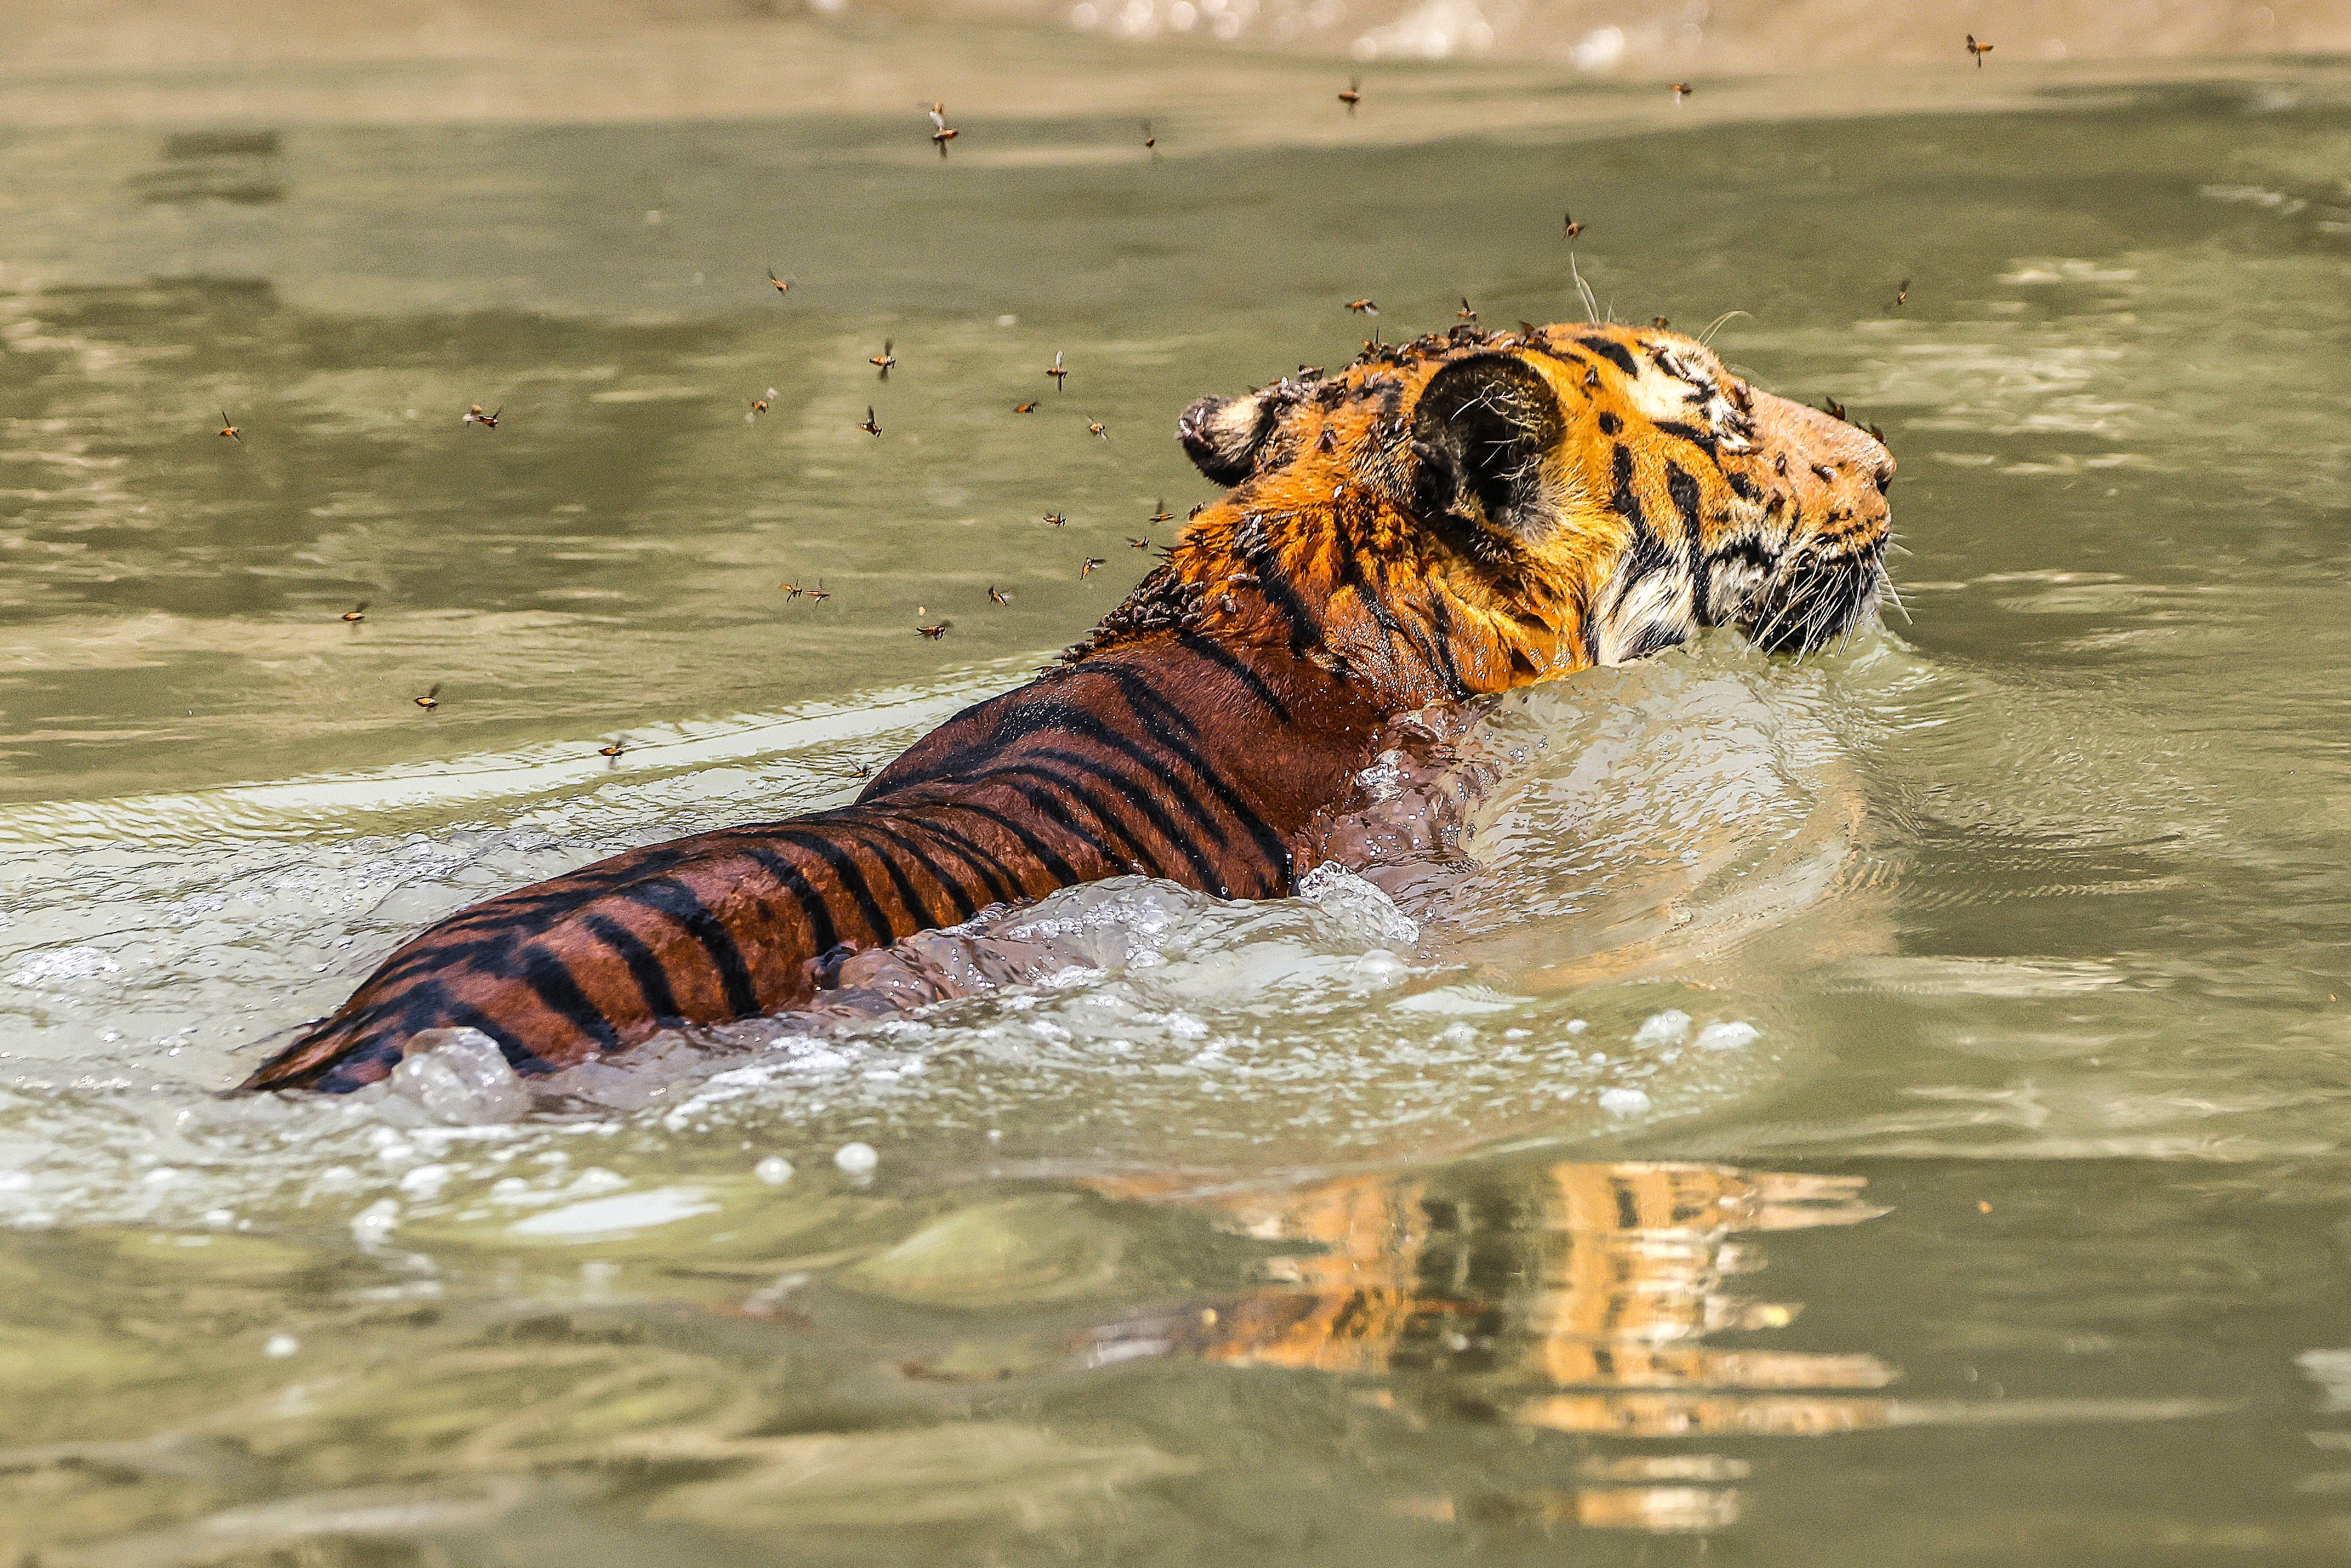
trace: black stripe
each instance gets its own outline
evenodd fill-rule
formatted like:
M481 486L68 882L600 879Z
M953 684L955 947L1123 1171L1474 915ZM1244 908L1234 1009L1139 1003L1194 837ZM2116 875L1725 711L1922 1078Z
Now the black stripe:
M454 1002L445 1005L441 1016L444 1021L441 1027L475 1029L490 1038L498 1047L508 1065L518 1074L541 1075L553 1071L554 1068L490 1016L468 1004Z
M523 948L517 967L521 979L549 1009L558 1014L581 1034L593 1040L606 1051L618 1049L623 1042L617 1028L582 991L569 967L559 956L534 943Z
M1719 466L1716 437L1685 423L1677 422L1656 422L1654 426L1659 433L1678 438L1697 446Z
M515 946L546 926L522 916L508 915L508 928L455 941L442 936L443 926L434 926L385 961L364 983L369 988L396 983L421 967L435 969L462 966L479 967L503 976Z
M1677 558L1649 526L1639 498L1633 487L1633 465L1628 448L1618 444L1614 455L1614 507L1630 523L1634 538L1617 571L1615 602L1620 608L1630 591L1647 577L1677 565Z
M979 874L994 899L1007 903L1018 903L1027 898L1019 878L998 859L956 831L925 816L910 818L914 826L938 841Z
M1089 829L1071 813L1067 806L1078 789L1078 782L1044 768L1020 769L1057 787L1051 789L1015 781L1008 785L1033 808L1116 866L1146 870L1152 874L1165 877L1165 871L1130 833L1089 799L1081 801L1091 809L1098 823L1128 845L1128 852L1121 854L1094 830Z
M1100 661L1092 667L1094 673L1107 676L1117 685L1128 706L1141 716L1135 693L1139 688L1162 709L1162 722L1189 737L1196 737L1200 733L1198 726L1190 716L1165 700L1150 684L1144 671L1115 661Z
M1439 595L1431 601L1435 653L1439 665L1449 685L1449 694L1454 700L1464 700L1469 694L1458 665L1451 642L1454 627L1447 596Z
M1176 749L1186 765L1210 789L1255 841L1272 866L1279 868L1288 864L1288 847L1282 839L1245 800L1238 789L1192 746L1162 735L1161 743ZM1137 720L1148 727L1156 716L1166 727L1175 728L1179 719L1186 732L1196 733L1196 729L1165 695L1136 672L1131 685L1122 684L1122 693ZM1218 842L1227 841L1220 833Z
M1085 714L1082 722L1068 726L1065 733L1083 738L1136 764L1147 782L1142 786L1147 800L1151 786L1164 782L1169 758L1151 755L1139 741L1118 732L1094 715ZM1170 790L1179 806L1222 848L1230 841L1223 825L1186 791ZM1175 737L1153 737L1152 740L1179 758L1187 758L1182 742ZM1206 778L1206 768L1196 761L1193 769ZM1048 749L1042 755L1059 755Z
M1410 640L1404 629L1384 601L1384 594L1374 594L1362 570L1362 551L1352 548L1339 551L1340 565L1339 582L1341 586L1353 588L1374 622L1389 638L1409 643Z
M318 1074L308 1086L318 1092L342 1093L363 1088L371 1081L357 1076L357 1069L377 1061L384 1062L387 1074L397 1066L403 1054L399 1044L388 1037L377 1037L353 1044L318 1068ZM299 1086L290 1080L268 1087Z
M497 1045L505 1060L517 1073L544 1074L553 1068L496 1020L470 1005L456 1001L439 981L427 980L405 990L397 1000L397 1021L380 1033L350 1043L336 1051L315 1087L337 1093L363 1086L354 1078L338 1084L329 1082L348 1068L370 1060L386 1060L396 1067L407 1039L430 1029L465 1027L478 1030Z
M871 929L877 943L886 945L898 935L893 923L881 906L853 857L818 831L783 831L773 835L778 841L808 852L826 862ZM910 899L910 914L918 915L922 905Z
M545 883L515 890L453 913L435 924L435 929L471 925L480 920L528 912L543 925L559 918L632 881L660 875L695 857L698 852L659 845L582 867Z
M1623 656L1627 661L1646 656L1679 645L1687 639L1679 627L1662 622L1652 622L1645 627Z
M591 913L581 917L582 929L622 959L640 992L645 1009L657 1023L664 1025L684 1021L665 969L651 948L629 930L605 915Z
M799 904L812 944L811 952L821 954L841 944L829 901L806 877L792 860L765 846L749 846L738 852L785 888Z
M1233 542L1238 553L1257 579L1257 591L1290 623L1290 647L1295 654L1319 637L1320 628L1309 616L1304 604L1292 587L1279 552L1266 537L1261 519L1251 518L1256 527L1234 529Z
M1712 624L1709 616L1710 587L1710 568L1704 552L1701 525L1702 493L1697 479L1668 460L1666 465L1666 486L1682 522L1687 541L1687 556L1692 564L1694 615L1701 625Z
M1196 632L1183 632L1176 639L1180 646L1224 669L1240 682L1284 724L1291 717L1288 706L1268 687L1259 675L1231 651Z
M1030 834L1021 824L991 809L967 802L955 802L950 809L967 812L994 823L1005 830L1035 857L1041 867L1057 879L1057 885L1071 885L1082 880L1072 867L1049 846Z
M1604 338L1580 337L1575 340L1585 349L1609 361L1628 376L1637 379L1640 373L1639 367L1630 352L1621 345Z
M1139 784L1123 777L1109 765L1056 748L1038 753L1047 760L1065 762L1115 787L1118 798L1141 812L1166 842L1178 851L1192 865L1198 879L1195 885L1206 887L1225 885L1221 871L1189 836L1180 832L1176 822L1152 796L1151 785L1156 781L1146 768L1145 782ZM1194 814L1205 820L1207 814L1187 796L1176 791L1178 800ZM1221 843L1225 837L1219 830L1217 837Z
M1052 819L1104 853L1131 866L1139 864L1155 875L1168 876L1165 864L1150 847L1092 793L1092 785L1105 779L1115 785L1124 782L1101 767L1071 754L1056 754L1056 759L1064 760L1081 770L1074 775L1028 759L990 777L991 784L1024 775L1060 787L1070 800L1084 806L1098 823L1127 846L1126 853L1117 853L1093 831L1086 829L1062 809L1061 800L1051 796L1040 797L1025 785L1016 782L1011 787Z
M961 881L942 871L923 850L878 820L841 822L843 831L872 832L901 851L942 889L957 913L958 919L968 919L979 907ZM910 909L927 916L927 905L919 900L909 878L900 865L882 850L867 844L890 874L893 883Z
M672 878L661 877L619 891L615 895L666 916L702 945L716 968L735 1017L751 1016L759 1010L758 1001L744 956L728 929L689 887Z

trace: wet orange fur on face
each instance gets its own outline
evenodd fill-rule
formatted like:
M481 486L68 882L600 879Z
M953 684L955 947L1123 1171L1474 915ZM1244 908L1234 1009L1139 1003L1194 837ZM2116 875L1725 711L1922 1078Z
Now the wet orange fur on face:
M1886 451L1859 429L1746 385L1695 340L1661 329L1572 324L1497 335L1472 329L1370 352L1332 379L1289 380L1243 400L1205 400L1186 421L1216 434L1250 428L1248 476L1182 531L1163 570L1136 597L1197 600L1185 626L1238 645L1281 645L1369 685L1394 706L1498 691L1648 652L1634 633L1680 641L1704 625L1746 620L1765 577L1727 593L1716 566L1732 550L1740 577L1834 561L1874 586L1889 520L1883 492L1894 468ZM1557 408L1557 436L1524 455L1532 502L1510 519L1475 515L1438 527L1415 489L1427 455L1415 436L1428 388L1449 369L1499 359L1531 371ZM1668 580L1636 605L1625 591L1628 560ZM1115 614L1075 656L1119 643Z

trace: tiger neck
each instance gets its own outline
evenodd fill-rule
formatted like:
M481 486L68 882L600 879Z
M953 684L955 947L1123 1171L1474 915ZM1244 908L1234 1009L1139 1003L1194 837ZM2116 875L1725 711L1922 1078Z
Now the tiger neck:
M1196 630L1239 652L1308 662L1339 676L1387 714L1506 690L1590 666L1595 657L1585 629L1591 590L1583 580L1549 583L1480 567L1452 552L1430 548L1426 527L1391 507L1351 492L1310 511L1229 504L1202 515L1171 549L1165 570L1196 608Z

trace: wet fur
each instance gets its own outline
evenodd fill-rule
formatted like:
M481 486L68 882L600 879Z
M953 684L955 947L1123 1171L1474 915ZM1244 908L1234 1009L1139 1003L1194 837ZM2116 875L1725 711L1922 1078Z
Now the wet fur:
M420 1032L461 1025L488 1033L519 1072L542 1072L624 1050L663 1029L774 1012L805 1002L855 953L1079 882L1139 871L1228 897L1280 896L1309 865L1315 822L1367 762L1385 723L1415 709L1646 655L1729 622L1773 650L1803 651L1840 635L1875 602L1886 545L1891 457L1865 434L1826 414L1748 388L1696 341L1663 331L1577 323L1495 335L1470 329L1371 350L1338 374L1293 376L1241 399L1201 399L1178 423L1186 451L1231 493L1192 522L1135 592L1036 682L956 715L882 772L852 807L653 845L470 907L403 945L344 1005L250 1076L244 1087L345 1090L384 1077Z

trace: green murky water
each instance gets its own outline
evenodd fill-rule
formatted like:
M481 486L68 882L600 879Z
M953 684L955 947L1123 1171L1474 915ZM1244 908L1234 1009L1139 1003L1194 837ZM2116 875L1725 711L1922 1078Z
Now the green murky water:
M2028 110L1244 146L1213 99L1158 110L1158 161L1118 121L991 123L943 166L901 119L540 129L17 132L0 144L0 1558L52 1563L2321 1563L2351 1552L2346 713L2351 83L2302 71L2290 85L2053 90ZM1383 331L1580 314L1556 227L1562 204L1586 222L1575 261L1605 309L1702 326L1761 383L1882 423L1897 455L1903 620L1799 667L1729 638L1508 701L1473 743L1501 768L1464 878L1421 897L1237 906L1134 883L1052 901L1081 960L1039 984L631 1077L567 1113L478 1123L412 1097L315 1105L214 1101L266 1035L327 1009L402 936L456 905L630 843L842 798L851 774L1077 635L1143 571L1150 514L1204 497L1169 434L1188 400L1351 353L1372 295Z

